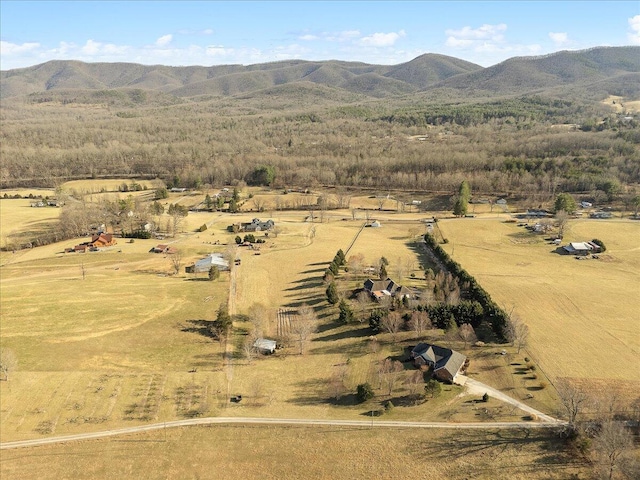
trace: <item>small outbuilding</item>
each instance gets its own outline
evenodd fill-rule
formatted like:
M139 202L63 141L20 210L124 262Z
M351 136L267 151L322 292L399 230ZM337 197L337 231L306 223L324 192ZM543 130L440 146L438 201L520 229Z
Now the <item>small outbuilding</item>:
M259 338L254 342L253 347L256 348L260 353L267 354L272 354L275 352L277 344L275 340L266 339L262 338Z

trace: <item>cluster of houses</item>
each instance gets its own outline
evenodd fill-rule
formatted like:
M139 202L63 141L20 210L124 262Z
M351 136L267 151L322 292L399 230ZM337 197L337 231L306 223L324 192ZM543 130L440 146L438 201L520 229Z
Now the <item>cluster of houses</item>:
M266 221L262 221L258 218L254 218L251 222L244 222L230 225L227 228L228 231L233 233L244 232L252 232L269 231L275 227L274 221L270 219Z
M116 245L117 242L113 234L101 232L96 234L92 235L91 240L77 245L72 248L65 249L65 253L84 253L88 250L89 251L96 251L100 248Z
M60 207L64 206L64 202L60 201L56 199L49 199L45 200L40 200L33 202L31 202L30 206L34 208L40 208L49 206L54 207Z

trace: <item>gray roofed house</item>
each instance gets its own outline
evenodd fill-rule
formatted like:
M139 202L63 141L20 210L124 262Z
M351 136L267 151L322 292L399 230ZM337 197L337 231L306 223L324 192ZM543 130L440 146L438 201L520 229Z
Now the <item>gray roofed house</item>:
M272 229L276 224L270 219L266 221L262 221L256 218L255 218L249 223L241 223L241 230L246 232L261 231L267 231Z
M456 375L460 372L466 361L466 356L453 350L435 345L424 343L420 343L412 350L410 355L416 366L427 365L433 369L433 376L443 381L454 383Z

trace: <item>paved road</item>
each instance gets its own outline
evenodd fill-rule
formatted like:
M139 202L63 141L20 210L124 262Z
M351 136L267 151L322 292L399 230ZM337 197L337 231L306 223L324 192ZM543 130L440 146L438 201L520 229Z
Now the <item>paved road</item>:
M223 424L251 424L276 425L331 426L381 428L408 428L487 429L552 428L563 424L561 423L517 422L458 423L436 422L416 422L384 421L375 419L367 420L322 420L287 418L220 417L204 418L174 421L105 431L10 442L0 443L0 450L39 446L44 445L109 437L113 436L138 433L171 428L198 425Z

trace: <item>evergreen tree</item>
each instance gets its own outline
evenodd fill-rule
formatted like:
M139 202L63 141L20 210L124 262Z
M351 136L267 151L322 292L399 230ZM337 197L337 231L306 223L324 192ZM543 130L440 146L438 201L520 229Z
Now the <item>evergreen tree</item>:
M574 213L577 208L577 204L574 198L570 194L566 193L561 193L557 195L554 205L556 213L562 210L570 214Z
M339 297L337 289L337 287L334 281L331 281L327 287L326 292L327 299L330 304L333 305L337 304L339 301Z
M346 324L350 323L354 321L354 314L349 304L342 298L339 305L339 316L338 320L342 323Z

